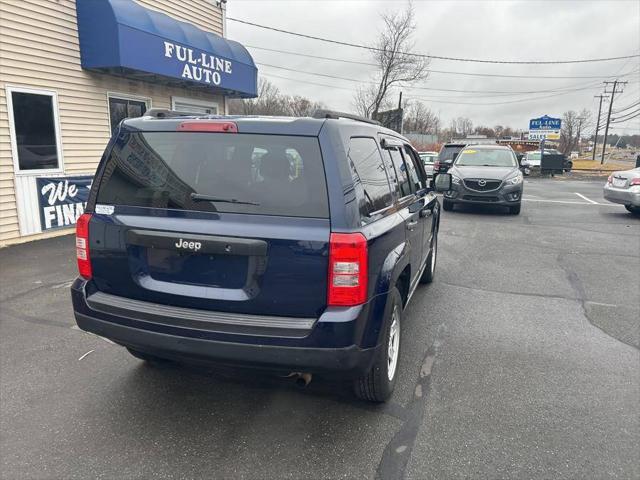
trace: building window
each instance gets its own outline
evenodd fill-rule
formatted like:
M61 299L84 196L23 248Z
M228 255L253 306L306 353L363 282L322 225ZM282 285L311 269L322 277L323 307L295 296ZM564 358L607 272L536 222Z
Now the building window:
M116 94L108 94L109 110L111 131L113 132L122 120L126 118L133 118L143 116L150 106L150 100L146 98L135 97Z
M172 99L172 110L188 113L205 114L218 114L218 104L215 102L174 96Z
M7 87L7 95L14 165L16 173L33 171L38 173L53 172L58 172L62 170L62 160L57 107L57 98L55 92L48 91Z

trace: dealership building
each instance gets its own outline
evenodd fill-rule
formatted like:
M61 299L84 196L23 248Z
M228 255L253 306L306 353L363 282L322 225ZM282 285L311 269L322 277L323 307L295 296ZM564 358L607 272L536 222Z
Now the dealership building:
M113 130L123 118L140 116L152 108L172 109L187 112L225 114L227 98L255 98L257 89L257 69L245 47L225 37L225 0L1 0L0 5L0 246L67 233L84 209L92 177Z

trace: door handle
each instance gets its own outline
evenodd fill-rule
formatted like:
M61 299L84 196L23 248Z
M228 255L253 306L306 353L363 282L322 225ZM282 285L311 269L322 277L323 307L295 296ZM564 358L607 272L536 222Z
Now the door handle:
M406 223L406 226L408 230L413 231L417 225L418 223L418 221L414 220Z

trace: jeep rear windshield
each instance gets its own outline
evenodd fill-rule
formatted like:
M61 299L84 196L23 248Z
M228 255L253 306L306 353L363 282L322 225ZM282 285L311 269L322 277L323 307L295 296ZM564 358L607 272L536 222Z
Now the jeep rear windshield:
M324 218L328 218L328 203L324 170L318 140L313 137L191 132L136 132L120 134L109 156L99 187L97 198L99 204L202 211Z

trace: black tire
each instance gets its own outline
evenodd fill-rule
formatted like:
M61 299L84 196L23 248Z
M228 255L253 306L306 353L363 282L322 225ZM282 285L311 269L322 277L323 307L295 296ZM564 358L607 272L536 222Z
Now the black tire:
M403 307L402 300L399 290L395 287L389 292L389 299L383 320L383 324L381 348L378 349L372 367L363 377L359 378L354 381L354 392L357 397L363 400L380 403L388 400L393 392L398 375L398 368L400 356L400 330L402 311ZM388 372L389 366L389 348L391 328L395 311L397 323L398 323L397 338L397 357L395 365L395 370L390 381Z
M127 347L126 348L131 355L137 358L146 362L159 364L160 363L170 363L170 361L166 359L159 357Z
M443 209L446 211L452 211L454 206L453 202L450 201L446 199L443 199Z
M625 208L631 213L636 215L640 215L640 207L636 207L632 205L625 205Z
M435 270L437 258L437 238L438 230L436 229L433 236L429 255L426 261L426 265L420 279L420 283L427 284L432 282L434 278L435 274Z
M520 203L518 204L513 206L509 206L509 213L513 215L519 215L521 210L521 205Z

